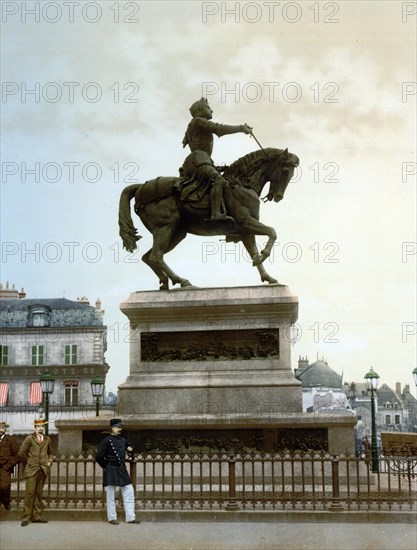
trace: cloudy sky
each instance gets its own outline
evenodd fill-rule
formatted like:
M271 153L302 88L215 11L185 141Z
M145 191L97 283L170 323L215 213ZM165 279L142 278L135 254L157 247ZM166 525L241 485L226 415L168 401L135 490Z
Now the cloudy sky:
M301 354L313 362L319 355L347 381L361 381L371 365L391 387L398 381L414 386L411 372L416 367L416 254L415 166L416 127L415 18L413 2L375 1L299 2L104 2L2 2L2 98L1 279L25 288L29 297L101 298L108 327L108 389L113 391L128 375L127 321L118 306L132 291L158 289L158 280L139 257L151 246L151 237L136 217L135 222L142 237L137 255L124 252L118 236L117 211L120 192L127 185L163 175L175 175L187 152L181 146L191 103L205 94L214 110L214 121L230 124L250 123L263 147L288 148L300 157L301 166L282 203L262 205L261 220L277 229L278 239L266 269L300 298L299 318L294 336L293 368ZM218 238L189 237L166 257L173 269L199 287L259 285L258 274L238 246L227 245ZM247 135L239 134L216 140L213 157L217 164L228 163L258 147Z

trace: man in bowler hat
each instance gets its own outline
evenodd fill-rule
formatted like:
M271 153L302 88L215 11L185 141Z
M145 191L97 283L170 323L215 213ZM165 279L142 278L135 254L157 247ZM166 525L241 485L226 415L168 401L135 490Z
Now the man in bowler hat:
M20 448L18 456L25 465L24 476L26 479L26 489L24 503L24 509L21 526L27 526L30 522L35 523L47 523L47 520L42 518L42 491L53 461L53 450L51 440L45 433L46 420L42 419L34 419L34 432L25 438Z
M11 477L14 467L19 461L18 455L19 447L15 437L5 433L9 425L2 421L0 423L0 505L3 504L6 510L10 510Z
M96 461L103 469L103 484L106 490L107 500L107 517L110 524L115 525L119 524L117 517L115 502L115 495L116 487L120 487L125 512L126 522L136 524L140 523L135 516L135 508L134 491L132 482L126 468L125 461L126 452L133 453L133 448L121 435L123 424L121 419L114 418L110 420L110 427L111 433L103 439L96 454Z

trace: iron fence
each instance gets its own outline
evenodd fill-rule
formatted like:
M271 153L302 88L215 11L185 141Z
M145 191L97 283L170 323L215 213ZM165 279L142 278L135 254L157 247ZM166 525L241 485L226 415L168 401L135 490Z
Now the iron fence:
M256 452L248 454L198 453L149 453L136 456L127 463L135 489L137 509L206 510L319 510L343 511L358 510L411 510L416 509L417 457L406 459L380 458L379 473L372 473L368 460L351 456L334 456L321 452L287 452L277 453ZM57 456L44 489L44 504L47 509L103 509L105 505L105 493L102 483L102 471L92 455ZM12 507L23 507L24 491L24 482L21 465L15 471L12 481Z

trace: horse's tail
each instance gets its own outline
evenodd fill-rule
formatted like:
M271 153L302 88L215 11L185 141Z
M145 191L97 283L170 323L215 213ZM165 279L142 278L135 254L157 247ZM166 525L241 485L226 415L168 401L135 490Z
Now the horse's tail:
M121 194L119 204L119 234L123 242L123 246L127 251L132 253L137 247L136 241L137 241L142 237L137 234L137 231L133 224L130 208L130 201L135 195L140 185L141 184L133 184L124 189Z

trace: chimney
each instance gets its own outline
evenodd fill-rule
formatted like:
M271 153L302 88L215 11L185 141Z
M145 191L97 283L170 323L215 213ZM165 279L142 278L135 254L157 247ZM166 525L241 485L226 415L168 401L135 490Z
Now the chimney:
M307 356L305 357L300 356L298 362L298 367L297 371L304 371L309 365Z
M410 393L410 385L408 384L407 383L404 387L403 393L406 394L406 393Z
M21 290L19 293L19 299L23 299L26 298L26 291L25 293L23 286Z
M297 374L302 374L308 366L308 362L307 355L305 357L301 357L301 354L298 360L298 368L294 370L296 371L294 373L297 377Z
M102 310L101 309L101 301L98 297L95 303L95 306L98 311Z
M90 305L89 299L85 296L80 297L82 298L77 298L77 302L82 303L88 305Z
M397 382L396 385L396 393L399 397L401 394L401 382Z
M15 284L12 285L12 288L10 288L9 283L9 281L6 281L6 284L5 289L1 283L0 286L0 300L12 300L19 299L19 293L15 287Z

